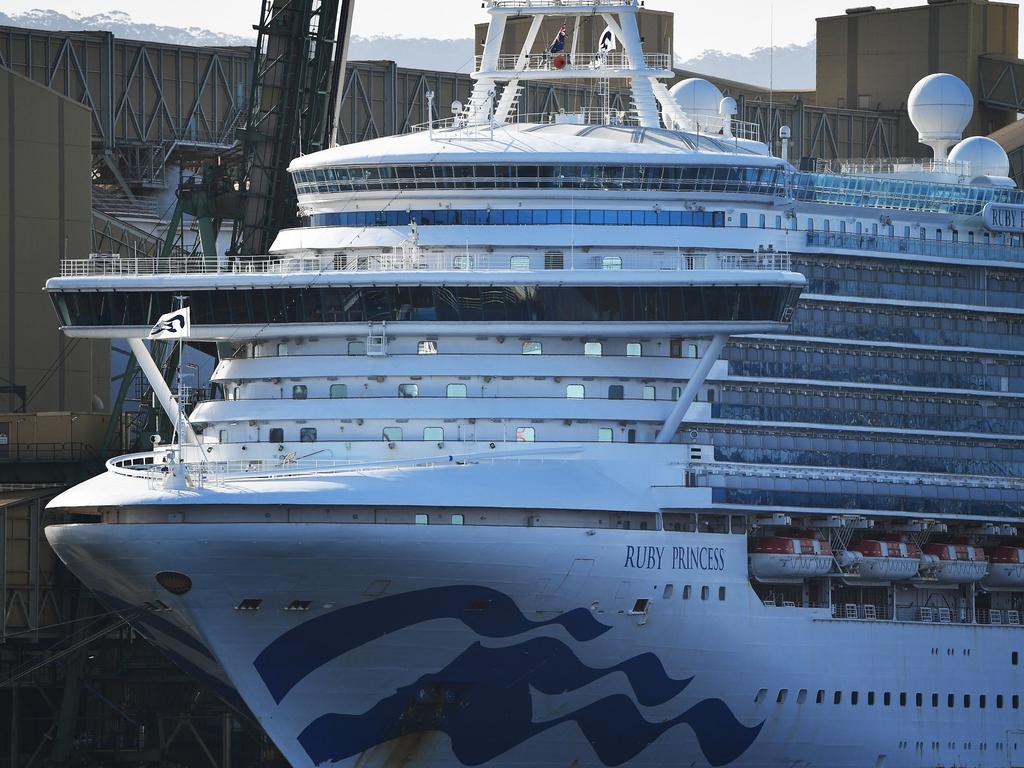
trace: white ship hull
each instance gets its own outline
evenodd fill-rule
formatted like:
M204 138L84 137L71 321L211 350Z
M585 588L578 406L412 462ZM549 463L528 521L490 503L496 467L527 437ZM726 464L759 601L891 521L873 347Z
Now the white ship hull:
M368 524L96 525L47 528L54 549L85 582L123 607L162 601L171 609L143 617L149 636L179 657L185 645L208 677L224 679L240 694L293 766L463 765L538 766L554 765L935 766L1014 766L1024 760L1024 717L1009 703L1021 687L1020 668L1009 662L1019 630L1010 627L952 626L833 619L827 609L766 608L749 587L745 536L644 531ZM164 569L188 574L195 585L184 597L171 597L153 578ZM258 610L235 610L246 599L263 600ZM309 611L283 610L296 600L311 601ZM173 627L171 633L152 630L153 616Z

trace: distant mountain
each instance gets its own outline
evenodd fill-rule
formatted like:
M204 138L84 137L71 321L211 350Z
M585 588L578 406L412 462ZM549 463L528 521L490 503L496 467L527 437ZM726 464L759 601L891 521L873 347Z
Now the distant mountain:
M97 30L108 31L121 38L195 46L250 46L255 44L255 37L219 33L197 27L173 27L137 22L127 13L115 11L91 15L67 14L52 10L33 10L18 14L0 13L0 25L59 31ZM473 68L474 38L442 39L373 36L365 37L355 35L350 39L349 60L392 60L402 67L427 70L469 73ZM768 87L771 53L768 48L757 48L747 55L708 50L695 57L677 63L678 68ZM813 41L804 45L792 45L776 48L774 52L774 84L779 89L815 88L815 45Z
M776 47L774 51L774 63L772 67L772 51L768 48L756 48L749 55L726 53L715 50L706 50L698 56L677 64L678 68L766 87L773 82L776 89L815 89L816 53L815 41L806 44ZM773 68L774 76L769 76Z
M52 10L35 9L19 14L7 14L0 11L0 25L55 31L109 31L119 38L193 46L253 46L256 38L214 32L198 27L173 27L137 22L127 13L115 11L91 15L67 14Z

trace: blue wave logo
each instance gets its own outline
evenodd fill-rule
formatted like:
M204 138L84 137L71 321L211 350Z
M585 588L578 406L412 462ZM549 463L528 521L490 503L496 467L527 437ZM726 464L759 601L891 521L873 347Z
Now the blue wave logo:
M315 719L299 734L298 741L316 765L344 760L390 740L414 733L437 731L449 735L455 757L464 765L481 765L546 730L569 721L576 722L603 764L614 767L630 760L675 725L688 724L709 764L720 767L738 758L750 747L763 726L744 727L721 699L704 699L674 718L654 723L645 720L637 705L654 706L667 703L685 689L692 679L671 679L654 653L644 653L607 668L592 668L583 663L564 642L550 637L537 637L509 647L488 648L476 642L445 667L397 690L362 714L327 713ZM435 618L457 618L479 635L494 638L510 637L537 627L559 623L577 641L587 642L610 630L585 609L574 609L546 622L529 622L508 596L484 587L458 586L413 591L340 609L290 630L267 647L256 660L256 668L278 703L303 678L335 657L390 632ZM550 695L569 693L616 672L625 674L637 701L624 694L609 695L550 721L534 722L531 689Z

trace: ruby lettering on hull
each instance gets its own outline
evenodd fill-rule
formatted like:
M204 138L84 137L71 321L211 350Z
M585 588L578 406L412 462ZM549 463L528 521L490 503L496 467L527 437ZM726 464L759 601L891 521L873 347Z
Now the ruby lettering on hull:
M624 567L639 570L671 570L722 571L725 567L725 557L724 548L705 546L638 546L626 545Z

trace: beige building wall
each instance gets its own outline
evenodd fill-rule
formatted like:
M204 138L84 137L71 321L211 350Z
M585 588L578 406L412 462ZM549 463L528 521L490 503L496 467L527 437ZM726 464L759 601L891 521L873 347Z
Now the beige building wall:
M943 72L958 76L978 95L979 89L978 56L988 53L1018 57L1018 5L977 0L951 0L908 8L875 10L817 19L817 104L825 107L906 112L907 98L915 83L928 74ZM987 135L1011 122L1016 116L1006 111L985 109L976 104L974 117L967 129L967 135ZM930 150L919 143L908 117L899 146L915 156L926 156Z
M49 277L59 274L59 262L65 252L69 258L87 258L91 240L91 110L0 66L0 378L26 387L30 395L28 411L102 411L109 408L110 369L108 343L68 339L59 330L57 316L42 288ZM21 404L15 397L0 395L0 410L14 410Z

